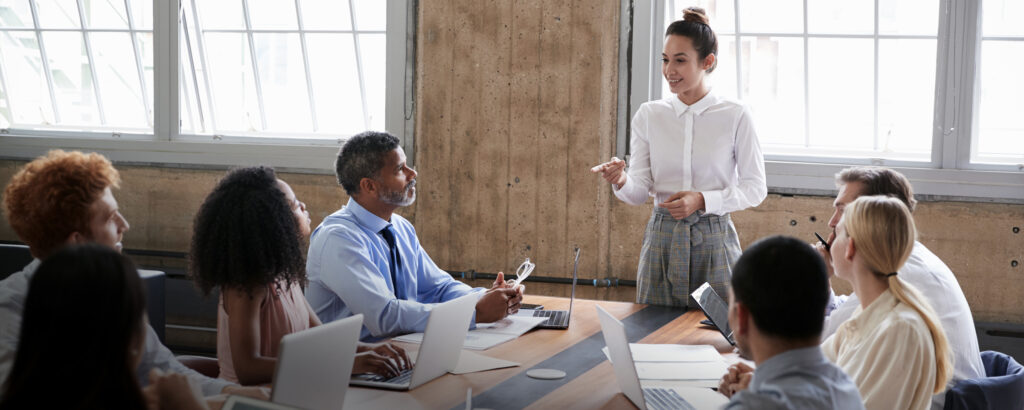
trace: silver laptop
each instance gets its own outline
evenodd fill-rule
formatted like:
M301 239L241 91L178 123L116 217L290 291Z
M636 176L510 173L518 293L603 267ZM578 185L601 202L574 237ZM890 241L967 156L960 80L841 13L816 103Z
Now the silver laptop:
M351 385L398 390L412 390L454 369L458 363L460 353L466 338L479 293L474 292L456 299L434 306L430 314L414 367L390 378L380 375L366 374L352 376Z
M623 324L597 304L596 309L598 313L604 339L608 348L613 368L620 387L626 397L641 410L650 409L681 409L718 408L728 402L727 398L707 388L681 387L642 387L637 372Z
M570 302L569 310L534 310L533 317L548 317L548 320L539 324L536 328L547 329L567 329L570 321L575 292L575 288L577 281L577 271L580 255L580 248L576 247L574 250L574 260Z
M347 318L284 336L280 344L280 351L275 370L271 401L279 404L312 410L329 409L339 409L343 403L350 377L364 315L359 314Z

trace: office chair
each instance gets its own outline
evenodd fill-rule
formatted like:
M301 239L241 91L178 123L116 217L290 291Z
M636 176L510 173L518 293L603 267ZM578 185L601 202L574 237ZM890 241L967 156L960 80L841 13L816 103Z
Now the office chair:
M12 274L20 271L34 259L29 250L28 246L17 244L0 244L0 280L5 279Z
M978 409L1024 409L1024 367L1009 356L995 351L985 351L981 353L986 374L985 378L963 380L957 383L946 392L944 410Z

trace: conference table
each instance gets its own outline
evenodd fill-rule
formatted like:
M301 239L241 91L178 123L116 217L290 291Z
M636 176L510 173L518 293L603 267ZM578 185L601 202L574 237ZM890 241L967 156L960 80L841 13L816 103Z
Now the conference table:
M476 353L520 363L521 366L459 375L447 374L409 392L398 392L376 389L350 387L345 398L345 409L464 409L468 389L472 389L472 407L492 409L626 409L634 407L621 392L610 363L600 348L605 346L595 306L599 305L624 323L630 343L712 344L723 355L734 356L732 347L717 330L700 324L705 317L701 311L620 302L589 300L576 298L568 330L535 329L516 339ZM568 298L526 295L523 302L539 304L550 310L568 310ZM528 377L525 372L535 368L547 368L565 371L567 377L557 380L541 380ZM418 345L398 343L408 349L415 350Z

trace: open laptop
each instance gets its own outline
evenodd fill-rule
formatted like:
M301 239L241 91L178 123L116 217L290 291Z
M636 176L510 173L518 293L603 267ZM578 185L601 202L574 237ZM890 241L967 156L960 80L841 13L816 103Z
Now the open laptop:
M365 374L353 376L350 385L397 390L411 390L455 369L475 310L475 305L480 296L480 293L472 293L450 301L436 305L431 311L414 367L404 371L400 375L389 378L381 375Z
M641 410L654 409L683 409L718 408L727 403L729 399L707 388L683 387L642 387L637 372L626 334L624 325L605 310L597 304L596 309L598 313L604 339L609 351L613 369L621 389L625 396Z
M279 404L312 410L329 409L338 409L343 404L352 369L364 315L359 314L350 317L302 331L286 335L281 340L280 351L274 374L271 401Z
M534 310L533 317L548 317L548 320L539 324L536 328L547 329L567 329L570 321L575 292L575 287L577 283L577 272L580 255L580 247L574 248L574 257L573 272L569 310Z
M728 305L720 295L713 289L709 283L706 282L696 290L691 293L691 296L712 323L721 333L730 344L734 346L736 345L732 332L729 326L728 315Z

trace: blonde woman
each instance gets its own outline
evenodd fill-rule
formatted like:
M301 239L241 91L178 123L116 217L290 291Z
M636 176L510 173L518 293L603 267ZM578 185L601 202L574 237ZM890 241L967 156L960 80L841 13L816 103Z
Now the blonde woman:
M932 395L943 391L953 372L952 358L946 337L933 309L917 290L900 279L896 273L908 258L914 245L916 231L912 216L906 206L898 199L879 196L863 196L847 205L843 216L836 228L836 238L832 246L832 263L838 276L851 282L860 299L860 306L852 317L821 345L825 355L843 369L857 385L867 409L925 409L929 407Z

